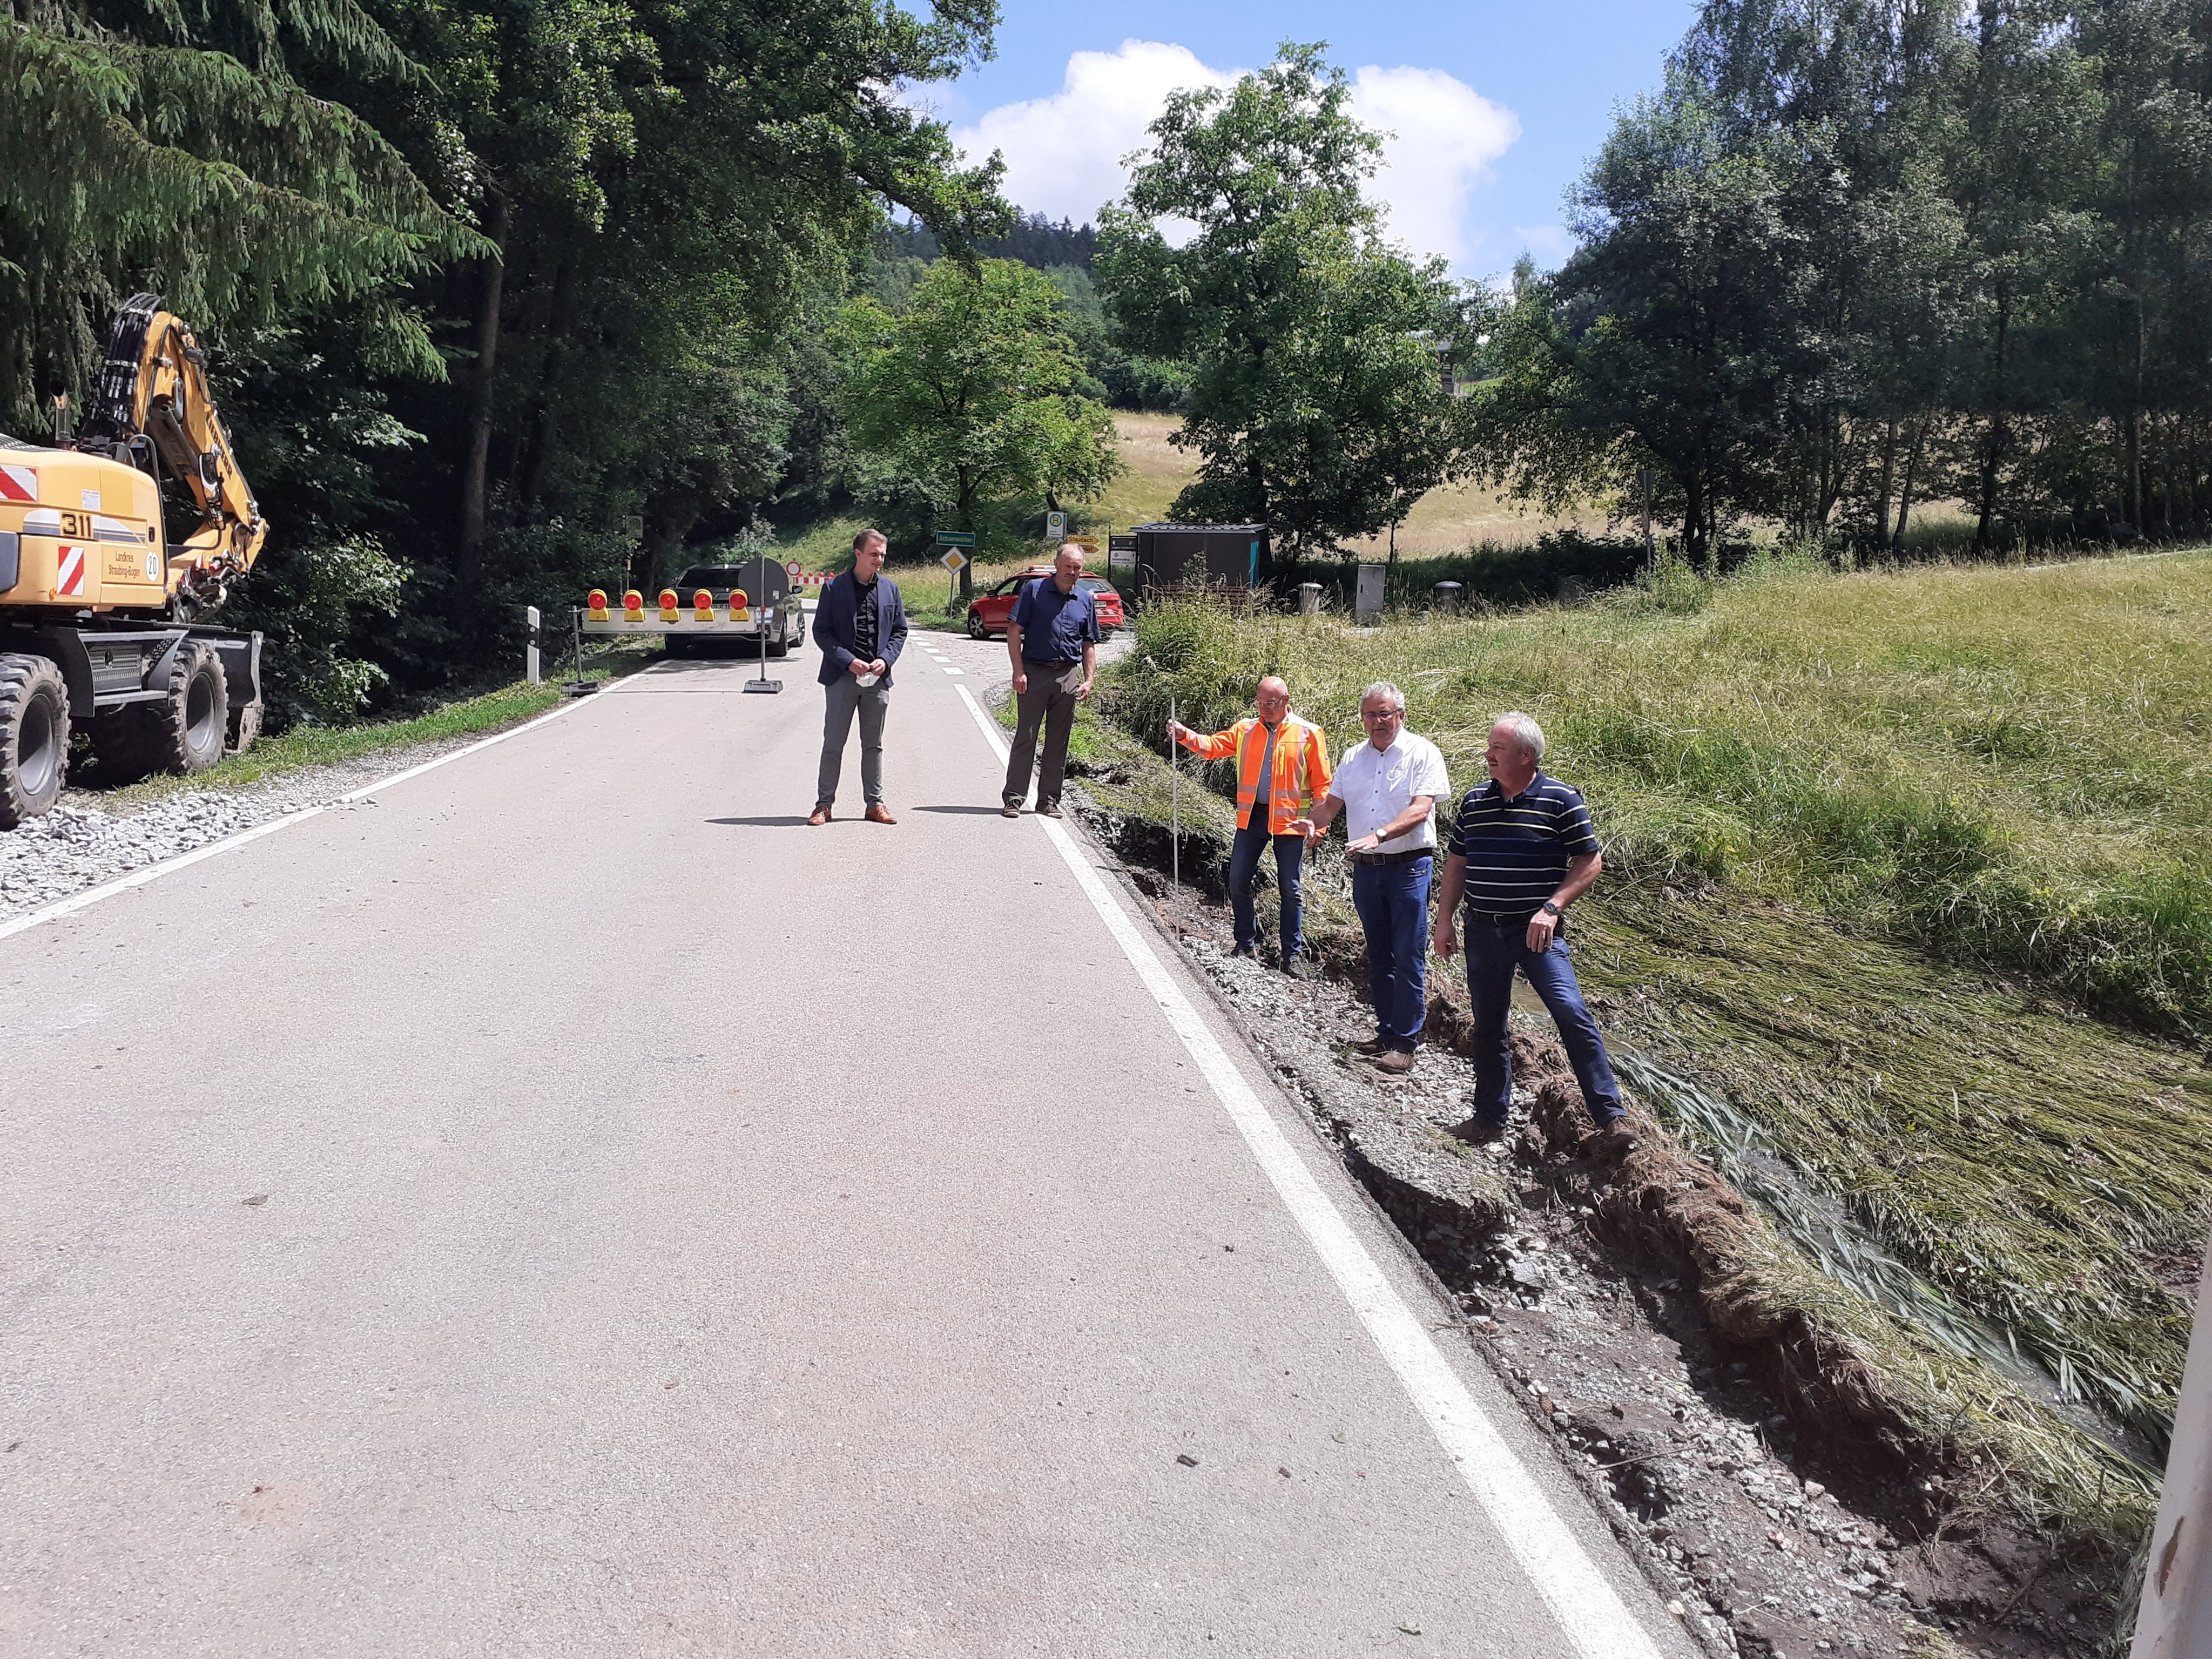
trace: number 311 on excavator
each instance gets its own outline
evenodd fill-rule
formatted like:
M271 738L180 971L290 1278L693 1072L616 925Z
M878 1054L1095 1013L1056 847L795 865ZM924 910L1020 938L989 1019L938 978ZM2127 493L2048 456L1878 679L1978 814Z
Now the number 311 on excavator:
M260 635L226 630L204 623L253 564L267 532L210 394L204 356L189 330L152 295L137 295L116 316L94 395L76 434L60 415L52 446L26 444L0 434L0 830L12 829L52 806L66 777L72 724L87 725L102 779L129 781L155 771L197 772L251 744L261 726ZM201 520L191 534L171 543L163 522L163 487L182 489Z

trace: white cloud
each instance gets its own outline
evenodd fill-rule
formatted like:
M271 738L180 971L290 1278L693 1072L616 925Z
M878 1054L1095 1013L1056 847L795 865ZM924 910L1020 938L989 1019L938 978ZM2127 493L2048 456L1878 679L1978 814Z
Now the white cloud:
M1116 52L1080 52L1071 55L1062 89L1051 96L1002 106L952 132L955 144L976 161L997 149L1006 161L1006 196L1026 210L1078 222L1095 220L1101 205L1121 194L1127 177L1121 159L1147 143L1146 128L1177 88L1230 86L1245 71L1215 70L1180 45L1127 40ZM1466 226L1470 195L1477 181L1521 135L1518 118L1441 70L1367 66L1355 74L1352 105L1356 118L1388 135L1372 192L1385 209L1389 233L1419 255L1440 254L1459 267L1474 258L1479 240Z
M1534 227L1515 227L1513 236L1534 258L1539 266L1549 269L1561 265L1573 251L1575 244L1572 235L1562 226L1553 224Z
M1103 204L1121 195L1127 177L1121 158L1146 143L1146 128L1163 110L1170 94L1181 88L1227 87L1237 78L1236 73L1212 70L1182 46L1127 40L1116 52L1079 52L1071 56L1061 91L1051 96L1001 106L952 134L954 143L977 161L996 149L1003 154L1007 169L1002 193L1025 210L1077 222L1095 221Z
M1441 254L1455 267L1466 264L1475 253L1477 239L1469 234L1466 222L1470 194L1480 178L1521 136L1518 118L1443 71L1408 67L1387 70L1371 66L1357 70L1351 107L1358 120L1386 134L1382 167L1374 182L1374 191L1386 206L1389 232L1419 255Z

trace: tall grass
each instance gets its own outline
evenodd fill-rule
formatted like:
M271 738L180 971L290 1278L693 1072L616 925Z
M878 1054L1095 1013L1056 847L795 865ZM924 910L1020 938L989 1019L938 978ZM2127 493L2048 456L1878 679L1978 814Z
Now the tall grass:
M1534 713L1553 740L1546 768L1583 789L1607 845L1608 874L1579 919L1584 977L1607 999L1606 1019L1668 1064L1715 1082L1820 1188L1843 1194L1856 1223L2082 1399L2155 1446L2162 1438L2187 1339L2187 1310L2171 1287L2212 1219L2212 1077L2200 1054L2212 1012L2212 556L2201 552L2034 568L1943 567L1837 574L1775 560L1714 586L1673 572L1589 605L1449 621L1408 614L1368 630L1328 617L1237 617L1197 604L1149 611L1110 693L1115 716L1156 744L1171 694L1185 720L1215 726L1244 712L1260 673L1284 673L1299 711L1350 742L1361 687L1387 678L1407 692L1410 726L1440 743L1458 788L1479 782L1488 724L1508 707Z
M1925 946L1952 961L2044 978L2102 1012L2173 1034L2212 1034L2212 557L2203 553L2022 569L1953 568L1834 576L1778 566L1721 585L1695 610L1646 583L1593 605L1453 621L1410 617L1377 632L1327 618L1234 617L1203 606L1156 607L1138 623L1137 666L1121 682L1130 719L1156 734L1169 692L1209 720L1243 709L1259 672L1285 672L1301 708L1345 738L1355 734L1359 687L1379 677L1405 686L1412 723L1442 743L1457 778L1474 782L1490 716L1510 705L1535 714L1553 738L1552 764L1586 790L1605 823L1616 880L1729 891L1813 908Z

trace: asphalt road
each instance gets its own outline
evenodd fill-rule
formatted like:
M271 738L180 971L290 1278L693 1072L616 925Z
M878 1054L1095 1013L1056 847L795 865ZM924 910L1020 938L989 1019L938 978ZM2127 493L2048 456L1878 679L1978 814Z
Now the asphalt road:
M896 829L859 823L856 747L836 824L806 829L821 712L811 656L781 665L781 697L741 695L749 664L674 663L453 763L0 941L0 1037L8 1056L0 1237L0 1652L11 1654L1510 1655L1520 1659L1690 1652L1687 1642L1493 1381L1390 1232L1170 955L1079 841L995 815L998 763L965 700L994 653L952 641L901 665L887 767Z

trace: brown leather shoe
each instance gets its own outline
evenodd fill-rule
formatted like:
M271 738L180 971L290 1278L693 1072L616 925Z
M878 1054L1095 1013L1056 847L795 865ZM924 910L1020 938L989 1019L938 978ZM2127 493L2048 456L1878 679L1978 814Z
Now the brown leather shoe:
M869 805L864 815L866 822L888 825L896 824L897 821L882 805Z
M1379 1036L1353 1042L1351 1046L1353 1051L1362 1057L1373 1058L1389 1051L1390 1045L1388 1040Z
M817 805L806 821L810 827L818 827L832 822L832 808L828 803Z
M1036 808L1037 815L1052 819L1060 819L1063 816L1063 812L1057 802L1042 804Z
M1405 1050L1391 1048L1372 1056L1368 1061L1374 1068L1388 1076L1402 1077L1410 1073L1414 1065L1414 1054Z

